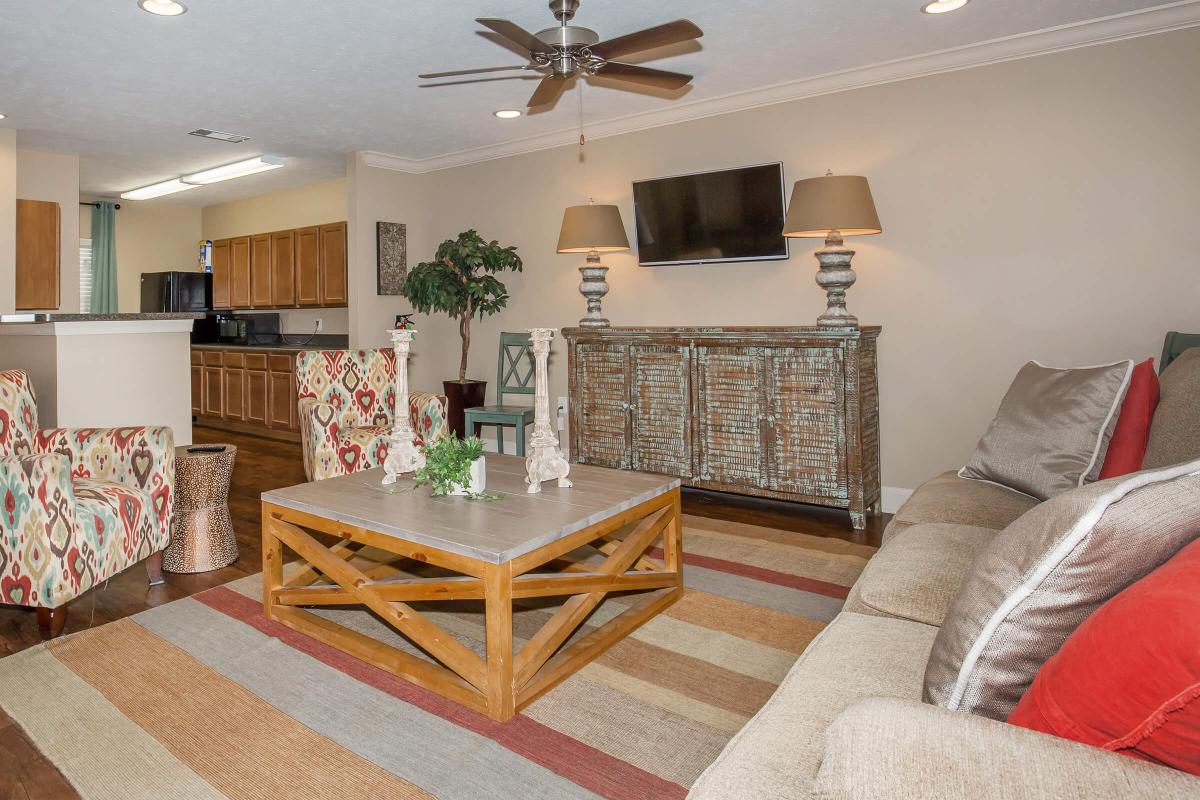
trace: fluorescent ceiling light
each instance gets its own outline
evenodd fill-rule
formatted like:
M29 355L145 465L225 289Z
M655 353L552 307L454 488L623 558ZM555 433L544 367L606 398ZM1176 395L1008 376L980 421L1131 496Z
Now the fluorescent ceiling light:
M176 16L181 15L186 12L187 8L183 3L172 0L138 0L139 7L152 14L163 16Z
M283 159L275 156L265 155L183 176L181 180L188 184L209 184L279 168L284 165Z
M945 13L959 9L967 4L970 0L933 0L922 7L922 12L930 14L936 14Z
M512 119L520 117L523 113L519 110L515 109L502 109L494 112L495 116L501 119Z
M185 183L178 179L172 179L120 194L120 198L127 200L140 200L149 199L199 187L194 184Z

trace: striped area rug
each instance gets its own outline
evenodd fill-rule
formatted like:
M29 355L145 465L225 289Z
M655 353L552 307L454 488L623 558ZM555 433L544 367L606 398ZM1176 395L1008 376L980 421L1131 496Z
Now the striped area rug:
M684 540L687 593L679 602L505 724L498 723L262 617L258 578L249 578L0 660L0 705L84 798L433 798L471 800L482 798L680 798L731 737L767 699L804 647L835 614L874 548L831 539L687 515ZM482 653L483 619L471 603L461 603L429 614L464 643ZM399 639L365 611L341 609L321 613L394 644ZM514 640L530 637L553 610L530 605L515 613ZM622 610L623 599L608 599L588 624L599 624Z

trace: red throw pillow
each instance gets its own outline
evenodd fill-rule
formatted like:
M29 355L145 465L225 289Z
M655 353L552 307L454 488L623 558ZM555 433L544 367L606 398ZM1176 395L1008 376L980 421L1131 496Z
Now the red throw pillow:
M1200 775L1200 590L1200 539L1186 546L1169 561L1104 604L1067 639L1058 653L1048 660L1008 719L1010 723Z
M1126 395L1122 403L1117 422L1099 476L1101 480L1139 471L1142 467L1152 421L1159 397L1159 383L1152 357L1134 367Z

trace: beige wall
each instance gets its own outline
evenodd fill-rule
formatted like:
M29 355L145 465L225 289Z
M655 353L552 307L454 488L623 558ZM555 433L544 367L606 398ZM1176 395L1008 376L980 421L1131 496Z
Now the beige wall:
M198 245L201 235L201 208L150 201L120 201L121 208L116 212L116 250L118 273L118 311L123 312L140 312L140 277L142 273L198 269ZM92 207L80 206L80 237L90 237ZM88 202L96 198L84 197Z
M79 312L79 216L77 212L79 199L79 156L22 149L17 149L17 198L57 202L60 208L60 298L57 310L67 313Z
M212 240L322 224L348 219L347 181L343 178L318 183L230 202L204 207L201 214L201 237ZM349 323L347 309L322 309L318 311L279 311L284 333L312 334L315 318L322 318L322 334L347 334Z
M15 243L16 157L16 131L0 129L0 314L13 313L15 305Z
M852 240L859 280L848 303L865 324L882 324L880 369L884 485L911 488L937 472L963 464L1019 365L1032 357L1052 365L1077 365L1158 354L1165 330L1200 328L1199 228L1192 219L1200 205L1200 105L1195 99L1200 70L1199 28L772 106L590 142L584 151L572 146L415 177L359 166L353 188L354 280L364 282L374 269L368 230L378 218L410 223L410 264L430 257L435 243L468 227L519 248L527 271L505 279L512 295L508 311L476 327L470 375L493 378L498 331L575 324L585 307L577 290L580 256L554 254L562 209L588 200L618 203L632 238L631 180L781 160L788 182L826 172L869 175L885 233ZM817 241L795 240L790 261L639 269L633 254L606 256L612 289L603 306L613 324L807 324L821 312L824 298L813 282ZM457 333L450 320L420 318L412 385L429 389L456 372ZM397 305L359 296L354 311L355 344L379 344ZM565 353L558 341L551 367L551 399L566 393Z

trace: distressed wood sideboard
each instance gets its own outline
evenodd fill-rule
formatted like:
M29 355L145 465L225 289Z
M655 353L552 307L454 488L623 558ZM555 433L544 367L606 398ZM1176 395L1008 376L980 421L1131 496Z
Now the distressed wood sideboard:
M825 329L814 327L617 327L604 329L565 328L562 332L568 344L570 458L578 463L678 476L686 486L775 498L846 509L856 530L865 527L866 513L877 511L881 493L876 344L881 328Z

